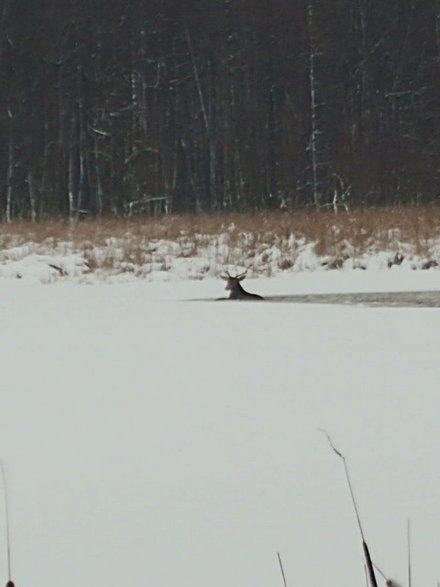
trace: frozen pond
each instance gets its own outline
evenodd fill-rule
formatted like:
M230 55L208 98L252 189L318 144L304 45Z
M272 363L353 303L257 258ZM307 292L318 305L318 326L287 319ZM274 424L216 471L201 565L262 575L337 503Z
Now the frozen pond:
M171 587L280 587L282 581L275 552L281 553L289 585L315 586L365 585L361 544L340 460L332 452L319 428L327 429L348 460L365 532L375 562L390 576L404 583L406 574L406 523L410 516L413 530L413 585L435 585L440 576L438 549L440 538L439 408L439 352L440 312L435 308L397 308L315 304L212 304L178 301L199 296L208 299L223 294L219 282L77 286L70 283L46 286L4 281L0 303L0 351L1 363L0 446L9 479L13 578L17 587L75 587L84 581L97 587L115 587L125 583ZM266 296L336 294L378 291L378 282L370 276L309 276L290 281L250 280L249 289ZM381 277L382 288L434 292L436 275L409 275L404 278ZM2 531L0 546L2 580L6 583L6 550Z
M296 303L329 304L355 305L359 304L368 306L385 307L440 307L440 290L438 291L402 292L358 292L329 294L277 295L270 295L265 297L266 302ZM202 300L192 300L195 301L220 301L212 298Z

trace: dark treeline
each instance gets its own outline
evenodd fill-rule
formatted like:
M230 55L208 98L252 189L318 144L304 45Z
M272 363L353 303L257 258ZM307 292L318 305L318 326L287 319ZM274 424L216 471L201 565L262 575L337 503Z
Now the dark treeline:
M0 0L0 218L7 221L16 217L38 218L44 215L72 215L83 209L91 214L121 214L137 208L133 202L153 197L172 197L172 211L260 210L312 206L389 204L433 201L439 194L440 5L438 0L174 0L40 0Z

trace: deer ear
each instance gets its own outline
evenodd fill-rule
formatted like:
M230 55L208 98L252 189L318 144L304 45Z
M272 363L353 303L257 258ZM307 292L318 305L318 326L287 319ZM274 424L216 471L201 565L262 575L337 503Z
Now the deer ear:
M241 282L242 281L245 279L246 275L241 275L243 276L240 276L236 279L239 279L237 280Z
M220 278L227 281L229 279L228 277L224 275L220 275Z

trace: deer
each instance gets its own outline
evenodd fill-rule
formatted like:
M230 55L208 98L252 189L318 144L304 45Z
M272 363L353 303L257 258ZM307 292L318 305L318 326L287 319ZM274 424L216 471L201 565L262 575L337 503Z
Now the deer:
M219 298L219 300L238 300L242 301L259 300L264 300L264 298L257 294L247 292L242 286L240 282L245 278L247 271L240 274L234 276L230 275L227 270L225 275L220 275L221 278L227 282L225 289L229 291L230 293L228 298Z

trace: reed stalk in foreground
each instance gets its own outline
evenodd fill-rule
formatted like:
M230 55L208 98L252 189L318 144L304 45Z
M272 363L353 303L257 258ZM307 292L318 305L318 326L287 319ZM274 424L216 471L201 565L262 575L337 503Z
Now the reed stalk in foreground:
M10 532L9 513L8 490L7 482L6 473L3 461L0 459L0 466L3 483L4 509L5 513L6 533L7 559L7 563L8 579L6 587L15 587L13 582L11 578L12 573L11 570L11 555Z
M383 578L387 586L388 587L402 587L399 583L393 579L388 578L376 564L372 561L362 526L358 509L345 456L335 447L330 436L325 430L320 430L325 434L332 449L339 458L342 459L344 466L345 474L351 497L359 530L361 536L365 562L366 575L370 583L371 587L378 587L374 569L376 569ZM408 519L407 532L408 564L408 587L412 587L411 568L410 526L410 523Z
M378 587L373 564L365 537L360 518L358 509L353 490L348 467L345 457L334 445L329 435L325 430L324 432L332 449L339 458L342 459L344 466L345 474L351 497L357 522L361 536L364 555L367 572L371 587Z
M410 519L408 519L407 522L407 560L408 582L408 587L412 587L412 571L411 550L411 532Z
M277 552L278 564L279 562L280 569L282 576L284 587L287 587L287 583L285 574L282 562L281 557L279 552Z

